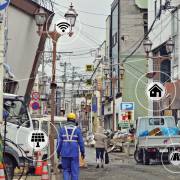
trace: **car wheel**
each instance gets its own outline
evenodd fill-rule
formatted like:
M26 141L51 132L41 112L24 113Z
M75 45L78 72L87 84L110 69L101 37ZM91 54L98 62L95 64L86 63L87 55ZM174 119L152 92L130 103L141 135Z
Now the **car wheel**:
M14 163L10 158L11 157L5 156L5 165L4 170L5 168L5 174L6 180L12 180L14 175L15 164ZM10 166L11 166L12 164L12 167L7 167Z
M150 161L150 159L147 159L146 156L145 151L143 151L143 164L145 165L149 165Z
M138 152L139 151L135 150L134 155L134 159L135 159L137 163L143 163L143 159L140 159L138 156Z

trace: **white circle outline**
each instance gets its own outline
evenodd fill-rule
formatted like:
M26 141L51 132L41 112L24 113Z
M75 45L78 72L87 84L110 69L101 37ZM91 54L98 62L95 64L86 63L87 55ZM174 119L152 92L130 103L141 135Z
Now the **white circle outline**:
M25 122L22 124L17 132L16 139L16 145L17 143L17 138L19 131L23 124L28 122L29 121L31 120L29 120ZM36 159L32 159L28 158L27 154L25 153L26 154L25 158L27 158L29 160L33 161L38 161L38 159L36 160ZM53 154L49 157L48 157L45 159L43 160L49 160L47 159L51 158L51 156L53 156L56 152L57 148L56 148ZM58 135L60 133L58 132L56 127L50 122L47 120L43 120L46 121L53 125L55 129L57 132ZM30 132L30 129L27 130ZM34 158L34 154L32 155L33 157ZM22 148L21 145L20 147ZM18 150L20 151L19 148ZM30 122L30 123L31 123L32 122ZM32 126L33 126L33 125L32 124ZM33 129L34 129L34 128L33 127ZM29 133L28 132L28 134L29 134ZM26 139L27 141L27 138ZM23 152L24 154L24 151Z
M180 145L180 143L172 143L170 144L164 148L164 149L161 155L161 161L163 165L166 170L172 173L176 173L176 174L180 173L180 172L174 172L166 168L166 167L163 162L162 157L165 149L171 145L178 144L176 145Z
M161 110L152 110L145 107L141 104L137 96L137 85L141 79L145 74L143 74L139 79L137 82L136 86L135 91L136 98L140 105L147 110L150 111L160 112L161 111L166 109L161 108ZM172 103L167 107L171 106L175 99L175 97L174 95L174 99L170 102ZM174 84L175 88L174 87L175 91L175 95L176 95L176 87L174 82L171 82ZM165 74L168 75L166 73L160 71L160 72ZM171 78L169 75L170 79L171 79ZM158 72L158 71L157 70L157 72Z

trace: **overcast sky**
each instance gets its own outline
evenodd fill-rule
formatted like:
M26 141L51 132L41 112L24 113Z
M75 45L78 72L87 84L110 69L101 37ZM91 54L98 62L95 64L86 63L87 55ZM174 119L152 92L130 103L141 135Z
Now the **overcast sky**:
M85 75L91 75L85 72L85 64L93 64L94 58L89 53L91 49L96 48L103 43L105 39L106 27L106 21L107 17L110 13L111 7L113 0L90 0L92 1L86 0L71 0L56 0L55 3L60 4L54 6L55 17L51 26L51 30L53 30L55 24L58 20L62 19L64 15L68 10L72 1L74 8L78 15L76 22L76 27L73 28L74 35L72 37L66 36L61 37L58 41L57 46L57 51L66 52L73 52L69 58L69 54L61 54L61 62L64 62L71 63L71 66L67 67L67 75L72 76L72 66L78 67L80 67L75 71L83 77ZM56 71L56 75L63 75L63 67L60 67L60 62L57 60L56 66L57 70ZM50 76L52 75L52 71L51 64L47 63L49 64L45 66L46 73ZM52 46L52 40L46 42L46 46ZM61 80L57 78L58 83ZM94 15L96 14L104 14L102 15ZM95 27L100 27L100 28L94 28ZM89 27L93 25L94 27ZM80 33L79 29L82 31ZM41 67L39 69L41 72ZM103 28L105 29L99 29ZM58 84L61 85L63 84Z

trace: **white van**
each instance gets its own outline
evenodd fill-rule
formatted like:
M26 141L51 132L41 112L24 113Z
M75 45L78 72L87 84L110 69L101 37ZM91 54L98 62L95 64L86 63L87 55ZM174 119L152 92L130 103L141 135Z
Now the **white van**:
M36 129L40 129L45 131L46 132L48 136L50 136L51 130L51 115L31 115L34 128ZM60 160L57 159L56 147L58 135L61 127L65 126L67 122L67 118L65 117L54 116L54 149L55 153L54 154L54 158L55 166L59 166L61 164ZM47 148L41 151L42 157L42 159L48 159L46 158L50 156L50 148L47 147Z

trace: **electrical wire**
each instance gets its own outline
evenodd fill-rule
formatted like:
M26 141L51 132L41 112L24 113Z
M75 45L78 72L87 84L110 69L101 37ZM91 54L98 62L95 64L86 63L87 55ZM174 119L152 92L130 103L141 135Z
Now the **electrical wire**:
M150 29L149 30L145 37L143 38L143 40L141 40L141 43L138 48L133 51L133 53L129 56L124 61L128 58L133 55L134 52L140 47L141 44L141 45L144 39L150 32L152 30L153 27L156 19L154 21ZM79 56L79 55L84 55L85 54L71 55L71 56ZM80 32L83 34L87 37L84 33L82 33L82 31ZM95 44L96 42L93 41ZM129 66L132 66L128 64ZM76 27L77 30L77 27ZM133 67L135 69L135 68ZM138 70L138 71L140 71ZM85 53L86 54L86 53ZM66 55L65 55L66 56ZM137 69L136 69L137 70ZM142 73L142 72L141 73Z

